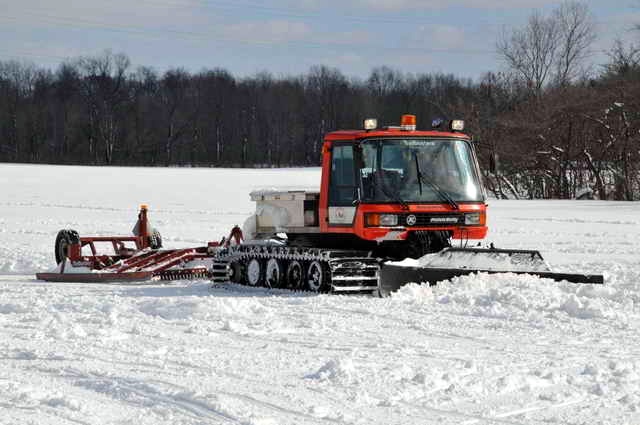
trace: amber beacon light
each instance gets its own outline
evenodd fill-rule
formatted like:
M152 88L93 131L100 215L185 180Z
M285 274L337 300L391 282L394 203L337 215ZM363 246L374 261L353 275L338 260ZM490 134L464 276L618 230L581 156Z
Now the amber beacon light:
M414 115L404 114L406 115L402 115L401 120L401 129L403 130L407 130L411 131L416 129L416 116Z

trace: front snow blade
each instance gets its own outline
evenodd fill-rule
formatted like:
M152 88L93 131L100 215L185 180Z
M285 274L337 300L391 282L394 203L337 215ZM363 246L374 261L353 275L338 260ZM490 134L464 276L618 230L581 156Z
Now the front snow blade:
M417 260L415 264L384 263L380 271L380 294L386 295L409 283L428 283L433 286L438 282L452 279L453 277L478 273L487 273L491 274L502 273L528 274L551 279L555 281L565 281L574 283L603 284L604 280L602 275L577 274L552 272L539 251L526 250L456 248L449 248L435 254L429 254Z

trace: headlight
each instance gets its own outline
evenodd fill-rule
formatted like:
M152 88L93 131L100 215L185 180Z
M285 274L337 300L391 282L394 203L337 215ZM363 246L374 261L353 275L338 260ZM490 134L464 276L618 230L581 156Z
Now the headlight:
M483 218L484 214L480 212L476 212L472 213L469 213L465 214L465 225L479 225L484 224L483 222Z
M391 214L380 214L380 225L383 226L396 226L398 223L398 219L397 215Z
M394 214L386 214L370 213L365 215L365 225L370 227L389 226L396 226L398 222L398 217Z

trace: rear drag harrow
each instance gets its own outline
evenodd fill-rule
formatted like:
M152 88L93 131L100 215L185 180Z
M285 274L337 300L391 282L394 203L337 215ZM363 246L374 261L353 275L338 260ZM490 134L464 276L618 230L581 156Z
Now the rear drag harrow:
M160 280L166 281L183 280L208 279L207 278L212 278L211 274L207 268L196 268L192 269L172 269L164 271L159 274Z

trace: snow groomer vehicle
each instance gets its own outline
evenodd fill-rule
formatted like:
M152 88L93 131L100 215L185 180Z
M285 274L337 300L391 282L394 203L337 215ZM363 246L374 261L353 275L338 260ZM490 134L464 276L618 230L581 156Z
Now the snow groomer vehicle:
M133 236L109 237L81 237L73 230L61 230L55 244L57 268L50 272L37 274L38 279L53 281L117 282L206 278L217 284L231 283L320 292L386 294L409 282L436 282L471 273L499 273L532 274L558 281L598 284L603 282L603 276L553 272L539 251L470 247L487 236L487 202L473 140L465 133L463 120L435 121L430 130L417 130L415 115L402 115L399 126L378 127L376 119L365 119L362 129L334 131L325 136L322 151L321 181L318 190L256 190L249 195L256 204L256 212L244 225L245 233L237 225L221 240L190 249L163 249L160 235L148 222L146 205L141 208ZM110 244L113 253L99 255L94 246L99 242ZM418 259L410 265L396 263L407 258Z

